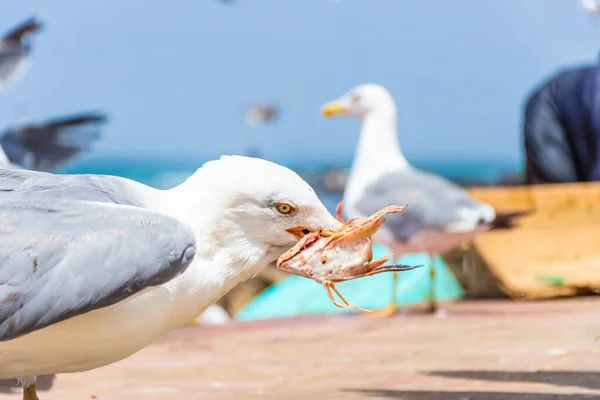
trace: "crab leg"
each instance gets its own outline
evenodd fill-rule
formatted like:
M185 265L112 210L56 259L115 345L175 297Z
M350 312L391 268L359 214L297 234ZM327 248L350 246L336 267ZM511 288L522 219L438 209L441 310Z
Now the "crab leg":
M326 291L327 295L334 305L339 308L348 308L347 306L340 304L336 301L331 292L332 284L331 282L324 282L323 285Z
M331 240L330 245L336 245L345 241L354 240L357 236L362 237L371 236L381 228L385 221L382 217L389 213L394 213L401 212L407 205L402 206L389 206L367 218L355 217L345 222L343 226L338 229L339 236L336 238ZM352 222L357 220L364 220L361 227L359 226L352 230L344 234L344 230L351 226ZM336 216L339 221L343 221L342 210L343 200L336 206Z
M405 205L399 206L390 206L386 207L383 209L370 216L369 219L379 219L383 217L385 215L389 213L395 213L403 211L407 206L406 203Z
M384 219L371 219L369 218L363 225L359 226L345 234L341 234L330 242L331 245L336 245L343 242L355 240L357 238L371 236L381 228L385 221ZM347 225L356 218L354 218L346 223Z
M423 265L410 266L406 265L401 265L397 264L399 265L392 265L386 266L376 267L369 272L370 273L365 274L365 276L375 275L376 274L384 272L399 272L406 271L418 268L423 267Z
M388 261L391 256L392 258L392 254L388 254L375 260L371 262L365 266L367 271L369 271L364 275L366 276L375 274L384 271L377 271L377 268L379 268Z
M348 228L351 227L353 222L358 220L365 219L361 217L354 217L349 220L345 222L344 223L341 227L338 228L338 232L343 231L343 230Z
M345 308L351 308L359 311L366 312L372 312L369 310L363 309L352 305L350 304L349 303L337 289L335 286L335 283L330 283L330 285L331 289L335 292L347 307Z

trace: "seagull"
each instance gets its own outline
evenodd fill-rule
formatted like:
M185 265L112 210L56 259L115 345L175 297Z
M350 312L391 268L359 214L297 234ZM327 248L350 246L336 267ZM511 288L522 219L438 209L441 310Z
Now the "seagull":
M246 109L245 120L245 124L248 126L255 126L262 125L268 122L274 122L280 113L278 107L272 105L253 103Z
M19 75L25 71L27 64L27 58L30 52L31 48L28 38L30 35L40 30L42 26L41 22L36 17L32 17L13 28L0 39L0 91L8 81L15 80Z
M324 105L321 109L322 116L349 115L361 121L361 133L343 197L343 212L348 218L365 217L389 205L409 203L404 212L386 216L386 225L373 236L373 240L389 247L397 257L410 253L427 252L430 258L429 268L431 279L429 310L433 313L436 309L434 290L434 271L432 258L435 254L449 251L472 239L478 234L493 228L507 228L512 226L512 219L530 211L498 215L491 206L471 198L463 188L439 176L412 167L402 153L397 137L396 106L391 94L383 87L375 84L363 84L353 88L341 97ZM388 307L377 311L374 316L391 316L397 311L396 298L397 274L393 274L392 299Z
M99 138L100 126L106 122L107 118L105 114L94 112L87 112L60 117L39 123L34 123L23 126L6 129L0 136L0 167L9 168L24 168L47 172L55 170L83 151L88 149L91 143Z
M61 175L35 171L10 169L0 170L0 352L0 379L18 378L22 384L24 400L36 400L35 376L85 371L113 363L132 355L168 331L187 324L239 283L254 276L309 232L327 232L340 226L307 183L289 169L265 160L240 156L225 156L205 164L178 187L162 191L125 178L100 175Z

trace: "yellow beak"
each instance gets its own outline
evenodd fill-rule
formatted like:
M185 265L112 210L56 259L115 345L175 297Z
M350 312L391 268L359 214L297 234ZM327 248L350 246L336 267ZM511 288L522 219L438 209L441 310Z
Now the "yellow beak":
M332 117L334 116L347 114L351 111L348 108L338 102L334 101L324 105L321 109L321 115L326 118Z

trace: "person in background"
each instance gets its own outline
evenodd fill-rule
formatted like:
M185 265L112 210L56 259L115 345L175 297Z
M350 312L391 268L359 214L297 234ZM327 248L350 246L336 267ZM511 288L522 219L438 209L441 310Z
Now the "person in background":
M531 184L600 181L600 64L563 69L534 90L527 100L525 108L523 129L526 158L526 183Z

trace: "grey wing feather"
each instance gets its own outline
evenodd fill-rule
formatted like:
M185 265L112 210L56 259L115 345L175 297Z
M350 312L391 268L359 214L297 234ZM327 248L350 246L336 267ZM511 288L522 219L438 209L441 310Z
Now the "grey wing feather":
M400 204L408 204L407 208L401 212L387 215L384 228L389 229L397 240L407 241L418 232L446 230L448 226L465 218L465 210L475 210L485 206L469 197L466 191L461 187L436 175L414 169L405 171L390 173L384 176L367 187L365 196L356 206L357 210L367 216L389 205Z
M21 170L0 170L0 340L8 340L87 312L114 304L148 287L162 284L183 272L192 261L195 253L195 238L190 228L173 218L137 206L140 202L130 188L132 182L113 177L79 175L64 176Z
M102 125L106 122L106 114L95 112L85 112L57 118L39 123L33 123L22 126L10 128L4 131L0 137L0 144L9 160L13 163L29 169L44 171L50 171L56 169L82 152L88 150L91 144L99 138Z

